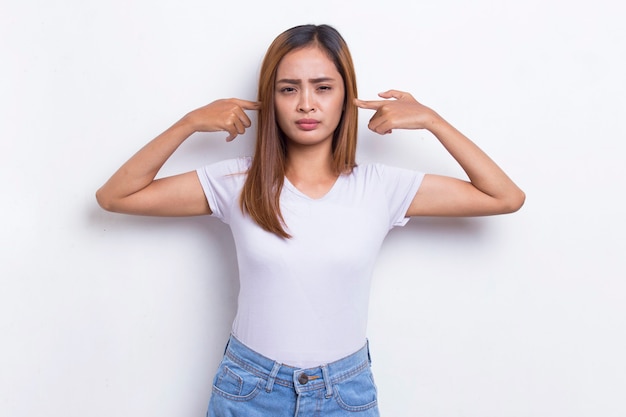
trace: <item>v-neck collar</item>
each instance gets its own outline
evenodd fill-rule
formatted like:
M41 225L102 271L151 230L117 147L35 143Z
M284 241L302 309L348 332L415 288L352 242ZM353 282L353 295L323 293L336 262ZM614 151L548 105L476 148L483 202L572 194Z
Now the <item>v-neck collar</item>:
M338 186L339 183L345 175L339 175L333 184L326 193L322 196L318 198L314 198L306 194L300 190L285 176L284 179L284 185L288 190L301 197L310 201L320 201L325 199L329 197Z

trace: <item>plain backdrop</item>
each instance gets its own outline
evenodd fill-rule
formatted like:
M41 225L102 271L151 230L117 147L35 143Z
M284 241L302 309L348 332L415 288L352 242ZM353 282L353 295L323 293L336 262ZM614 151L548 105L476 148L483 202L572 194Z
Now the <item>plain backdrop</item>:
M375 99L378 92L393 88L407 91L436 110L486 150L528 194L523 210L507 216L459 219L419 218L391 232L378 258L372 291L369 336L382 416L571 417L623 417L626 413L626 286L624 198L625 185L626 47L625 7L621 1L482 0L293 1L114 0L0 0L0 208L2 212L0 263L0 416L7 417L204 416L213 378L236 309L237 267L230 230L216 218L152 218L106 213L95 204L94 191L134 152L190 110L225 96L255 100L259 63L273 37L289 27L305 23L330 23L342 32L354 55L361 99ZM381 138L366 129L369 111L361 110L359 162L377 161L429 172L463 177L463 173L428 132L402 130ZM193 135L166 165L161 175L183 172L222 159L252 152L253 130L228 145L223 133Z

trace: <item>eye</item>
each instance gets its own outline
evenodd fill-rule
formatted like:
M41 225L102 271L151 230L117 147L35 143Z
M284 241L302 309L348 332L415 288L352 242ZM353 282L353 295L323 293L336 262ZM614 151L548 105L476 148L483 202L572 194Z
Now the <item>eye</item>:
M286 94L291 93L296 91L294 87L291 87L287 86L285 87L281 87L279 90L280 93L284 93Z
M332 90L332 87L324 85L325 86L320 86L319 85L318 90L323 91L328 91Z

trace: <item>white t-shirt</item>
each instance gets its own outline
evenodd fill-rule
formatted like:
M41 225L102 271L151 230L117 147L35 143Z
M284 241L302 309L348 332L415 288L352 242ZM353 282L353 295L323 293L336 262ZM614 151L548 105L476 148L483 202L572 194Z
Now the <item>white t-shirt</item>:
M265 231L240 210L239 199L251 158L239 158L220 162L198 169L197 173L214 215L230 226L236 246L240 280L240 289L237 312L233 325L233 335L250 348L280 363L304 368L332 362L356 351L365 344L371 277L376 258L384 238L392 227L405 225L408 220L405 214L422 181L423 173L376 164L355 167L351 174L340 176L327 194L320 199L313 199L302 193L286 179L280 197L281 210L291 239L284 239Z

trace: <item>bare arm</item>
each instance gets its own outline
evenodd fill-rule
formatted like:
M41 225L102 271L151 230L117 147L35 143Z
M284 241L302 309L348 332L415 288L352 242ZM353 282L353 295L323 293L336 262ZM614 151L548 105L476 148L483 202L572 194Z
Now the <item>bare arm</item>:
M376 110L368 125L371 130L380 134L386 134L397 128L404 129L426 129L433 133L450 154L460 165L468 176L469 181L438 175L426 175L407 212L407 216L476 216L509 213L516 211L524 204L525 194L488 155L434 111L418 102L408 93L394 90L379 94L383 98L396 100L356 101L356 105L362 108Z
M96 193L97 200L101 207L109 211L132 214L163 216L189 216L212 213L195 171L155 180L156 175L163 165L182 143L195 132L206 132L225 131L229 133L227 140L231 141L252 124L243 110L255 110L259 108L259 103L238 99L227 99L216 101L189 113L146 145L117 170L113 175Z

